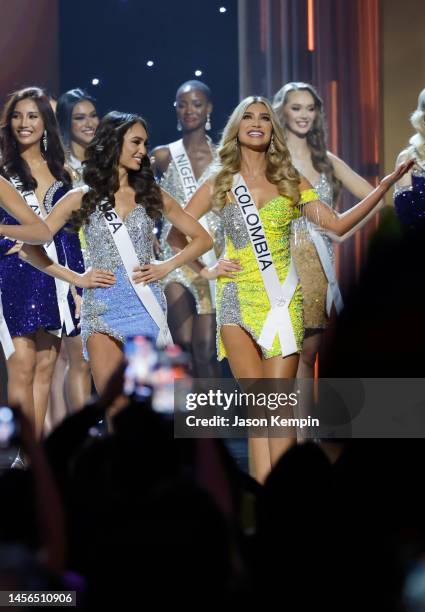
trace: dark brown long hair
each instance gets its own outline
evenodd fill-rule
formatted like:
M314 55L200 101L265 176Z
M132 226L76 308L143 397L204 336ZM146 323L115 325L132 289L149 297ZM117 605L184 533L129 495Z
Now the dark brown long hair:
M45 128L47 140L47 147L44 146L43 139L40 143L41 154L46 161L51 173L58 181L62 181L65 187L71 187L71 179L69 173L64 169L65 156L59 133L58 125L47 95L39 87L29 87L15 92L10 96L4 108L0 122L1 173L7 178L18 176L25 190L31 191L36 189L37 181L32 175L29 166L25 160L21 157L16 139L13 134L11 126L12 117L18 102L25 99L30 99L34 101L41 115Z
M342 184L337 178L332 163L327 154L326 137L326 119L324 110L323 101L314 87L310 84L302 82L291 82L284 85L275 95L273 101L273 107L280 120L282 127L285 127L285 121L283 113L283 107L288 101L289 94L294 91L308 91L313 98L316 112L316 116L312 128L307 135L307 143L311 152L311 157L313 166L317 172L326 174L327 179L331 182L333 189L333 199L336 204L341 188Z
M70 220L72 228L76 231L89 221L90 215L95 211L97 206L101 205L102 210L107 211L115 208L115 201L114 194L119 190L119 181L118 166L125 134L131 126L137 123L141 124L147 132L147 125L144 119L138 115L112 111L102 119L96 131L95 137L86 150L86 158L84 162L83 179L90 189L83 197L80 210L73 212ZM129 185L136 191L135 202L144 205L147 214L153 219L161 218L163 203L160 189L155 181L148 155L145 155L138 171L128 170Z

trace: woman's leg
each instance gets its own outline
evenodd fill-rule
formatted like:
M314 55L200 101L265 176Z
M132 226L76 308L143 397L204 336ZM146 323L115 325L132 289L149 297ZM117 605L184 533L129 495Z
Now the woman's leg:
M305 338L303 344L302 351L300 357L297 373L297 378L305 379L314 378L314 369L317 356L322 338L322 332L317 332Z
M176 282L169 283L165 290L168 308L168 323L173 340L178 345L185 351L190 354L193 360L192 349L192 342L194 318L196 314L196 307L194 299L190 292L182 285Z
M218 378L220 375L220 367L217 359L216 346L216 321L215 314L204 314L200 315L195 315L193 324L192 343L194 366L194 375L199 378Z
M295 381L299 359L299 354L294 354L286 357L277 356L263 361L263 377L266 379L291 379ZM290 437L273 436L269 437L268 441L270 450L271 464L275 465L283 454L296 443L297 438L295 428L289 433ZM285 418L294 418L293 408L289 407L283 407L274 413ZM276 391L280 393L279 386L277 383Z
M91 391L91 375L90 366L83 356L82 340L80 335L72 337L65 337L63 340L68 361L68 367L65 375L64 388L67 410L69 412L73 412L82 408L86 403L90 397Z
M36 361L33 388L34 400L35 422L35 431L37 439L40 439L42 435L44 422L52 380L53 374L60 349L61 339L43 329L39 329L35 334L36 350Z
M243 379L248 379L251 385L263 376L262 357L258 347L250 335L242 328L238 326L225 325L221 327L220 332L226 351L233 376L239 380L244 391L249 390L244 387ZM251 472L259 482L263 483L271 469L271 461L268 438L248 438Z
M97 392L101 394L113 373L117 369L123 358L123 345L116 339L103 333L95 333L88 338L87 343L87 348L90 360L90 365Z
M17 405L21 407L35 431L35 418L33 388L36 360L36 351L35 334L31 335L13 338L13 343L16 350L7 361L8 389L8 401L10 405Z
M312 333L307 330L307 336L304 340L297 373L297 379L301 379L310 380L314 379L314 372L316 360L323 335L321 331L316 331ZM302 387L302 394L300 395L299 402L297 409L297 415L301 418L306 418L311 415L313 402L313 380L311 385L307 382ZM301 441L311 438L312 432L305 428L298 431L298 440Z
M48 407L44 424L44 435L47 435L66 417L67 411L64 394L64 383L67 366L67 357L65 349L65 343L63 338L61 345L61 348L56 363L52 379L51 389L50 390Z

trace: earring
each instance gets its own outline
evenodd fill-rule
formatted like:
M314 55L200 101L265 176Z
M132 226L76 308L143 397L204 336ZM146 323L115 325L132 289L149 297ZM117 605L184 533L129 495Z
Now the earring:
M276 150L274 142L274 139L273 135L272 135L269 147L269 151L270 153L274 153Z
M182 126L180 120L178 120L177 123L177 131L181 132L182 130Z
M47 151L47 146L48 142L47 135L47 130L45 130L42 138L44 150Z
M211 127L211 122L210 115L208 112L207 119L205 125L205 129L206 131L210 131L212 126Z

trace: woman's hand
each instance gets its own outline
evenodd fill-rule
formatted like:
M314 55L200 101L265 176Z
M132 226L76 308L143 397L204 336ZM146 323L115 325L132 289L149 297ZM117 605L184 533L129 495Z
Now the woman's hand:
M9 249L5 254L5 256L11 255L19 252L21 249L23 245L23 242L17 241L14 245L14 246Z
M80 319L81 314L82 298L77 292L74 297L75 307L75 317L76 319ZM80 324L78 324L78 327L80 327Z
M234 259L225 259L221 258L213 267L209 268L206 267L201 270L199 274L207 280L213 280L217 278L222 276L231 278L235 278L237 272L241 271L243 269L238 260Z
M90 268L82 274L77 274L76 276L75 285L79 287L86 288L106 288L110 287L115 284L116 280L114 275L111 271L94 268Z
M141 283L145 284L149 284L151 282L157 281L163 278L173 270L172 264L171 266L168 260L163 262L156 262L149 264L141 266L136 266L133 271L134 273L131 279L137 284Z
M392 187L395 183L399 181L401 177L409 171L416 162L417 161L413 158L407 161L400 164L397 167L392 173L383 178L380 182L380 186L385 192Z

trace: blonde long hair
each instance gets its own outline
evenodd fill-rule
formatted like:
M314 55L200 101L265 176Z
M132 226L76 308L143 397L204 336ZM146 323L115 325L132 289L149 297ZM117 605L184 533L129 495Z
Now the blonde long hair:
M227 194L232 186L233 175L240 171L241 163L241 155L238 134L241 120L248 107L255 103L262 103L266 108L270 115L273 131L272 131L274 147L269 147L266 153L266 176L269 182L277 186L279 194L289 197L294 205L298 204L299 196L299 186L300 178L299 174L292 164L291 158L285 142L284 134L278 119L269 102L266 98L258 96L249 96L240 102L231 115L224 129L218 150L218 160L217 173L215 179L212 199L214 207L220 209L226 204Z
M410 138L409 143L415 150L421 159L421 160L425 160L425 89L423 89L419 95L417 109L412 114L410 120L413 127L417 133Z

